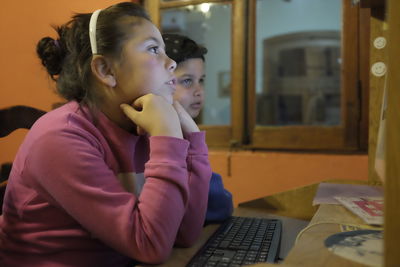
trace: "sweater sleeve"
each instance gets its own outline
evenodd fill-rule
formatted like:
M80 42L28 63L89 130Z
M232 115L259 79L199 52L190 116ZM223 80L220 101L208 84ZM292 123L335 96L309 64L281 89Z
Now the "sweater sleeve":
M207 208L209 186L211 175L211 169L208 158L208 149L205 140L205 132L205 131L192 133L186 137L190 143L187 161L189 184L189 198L186 209L177 237L176 244L182 246L190 246L194 244L202 232Z
M85 132L78 133L71 130L55 134L48 134L35 142L26 161L25 175L39 189L52 205L57 206L68 214L93 236L122 254L146 263L159 263L164 261L169 257L188 202L190 200L186 161L189 145L188 141L171 137L150 137L150 157L145 169L146 183L139 199L134 195L125 191L117 180L116 175L107 163L110 154L106 152L98 139Z

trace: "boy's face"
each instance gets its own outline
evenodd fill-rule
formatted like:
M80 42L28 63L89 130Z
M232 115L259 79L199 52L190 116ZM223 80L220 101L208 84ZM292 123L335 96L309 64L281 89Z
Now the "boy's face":
M177 79L176 90L174 95L174 99L178 101L182 105L192 118L194 118L198 116L203 106L204 102L204 82L205 78L204 67L204 63L202 59L198 58L190 59L180 62L175 71L175 75Z

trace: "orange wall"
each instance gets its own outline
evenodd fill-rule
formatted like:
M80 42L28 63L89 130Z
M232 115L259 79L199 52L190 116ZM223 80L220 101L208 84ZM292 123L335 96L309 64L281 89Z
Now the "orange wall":
M55 37L55 33L49 25L65 23L74 12L87 12L108 6L119 1L111 0L38 0L36 1L24 1L23 6L17 1L7 1L0 9L0 32L1 36L0 49L0 73L1 87L0 108L18 104L27 105L49 111L53 103L60 100L52 91L54 85L48 78L35 53L36 42L46 35ZM210 160L214 171L220 173L223 177L225 185L233 194L235 204L320 181L328 179L343 179L368 180L367 155L331 155L296 153L210 151ZM6 138L0 139L0 163L13 160L18 147L26 133L26 130L17 130Z
M233 194L233 200L235 205L244 202L311 184L333 179L344 180L368 180L368 155L348 155L326 154L273 152L242 152L210 151L210 160L213 171L222 175L225 187Z
M1 87L0 108L18 104L31 106L45 110L50 110L53 103L61 101L55 93L53 93L54 83L49 79L36 54L36 44L43 37L47 36L56 37L55 32L50 25L58 25L68 21L73 13L80 12L90 12L96 9L105 7L121 1L117 0L37 0L35 1L4 1L0 9L0 34L1 38L0 47L0 73ZM0 139L0 163L7 161L11 161L14 157L18 146L21 142L26 133L26 130L18 130L6 138Z

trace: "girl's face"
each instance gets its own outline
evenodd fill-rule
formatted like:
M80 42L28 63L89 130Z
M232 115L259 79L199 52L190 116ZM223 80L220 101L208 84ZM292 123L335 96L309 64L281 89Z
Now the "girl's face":
M180 102L180 103L193 119L198 116L203 106L204 100L204 82L205 78L204 67L204 63L202 59L198 58L190 59L184 61L179 64L175 71L177 79L176 91L174 95L174 99Z
M163 96L172 104L176 83L176 79L174 75L174 71L176 67L176 63L165 54L165 45L158 29L149 21L145 19L141 19L139 24L132 27L132 37L126 40L122 48L121 59L114 63L114 71L116 82L114 93L118 103L123 103L132 104L137 98L150 93Z

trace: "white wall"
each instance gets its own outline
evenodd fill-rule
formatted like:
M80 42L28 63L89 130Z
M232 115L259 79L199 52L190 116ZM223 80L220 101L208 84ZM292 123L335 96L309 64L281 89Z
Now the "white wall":
M220 72L230 71L231 67L231 5L213 5L211 9L211 15L206 24L207 30L204 36L208 49L208 53L206 57L206 81L205 85L206 91L206 95L205 106L203 114L203 124L219 124L225 125L230 124L231 102L229 97L220 98L218 95L218 76Z

